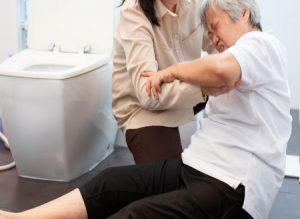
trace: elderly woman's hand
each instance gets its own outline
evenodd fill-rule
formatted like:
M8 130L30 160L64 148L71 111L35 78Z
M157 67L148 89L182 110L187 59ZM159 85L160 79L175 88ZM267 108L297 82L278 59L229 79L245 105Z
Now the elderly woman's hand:
M170 71L167 69L164 70L156 72L143 72L141 76L148 77L146 87L146 91L149 96L153 95L152 96L156 99L159 100L159 96L161 92L161 87L163 83L169 83L173 82L176 78L172 76L171 71Z

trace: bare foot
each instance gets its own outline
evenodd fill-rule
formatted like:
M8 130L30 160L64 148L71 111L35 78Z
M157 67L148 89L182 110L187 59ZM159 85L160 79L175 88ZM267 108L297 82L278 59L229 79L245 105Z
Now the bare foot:
M5 219L4 214L4 213L1 209L0 211L0 219Z
M13 213L0 210L0 219L17 219L20 217L17 217L17 213Z

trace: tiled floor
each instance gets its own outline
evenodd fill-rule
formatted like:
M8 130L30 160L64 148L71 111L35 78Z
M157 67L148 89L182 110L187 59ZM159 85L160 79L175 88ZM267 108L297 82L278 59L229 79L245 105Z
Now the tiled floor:
M92 171L77 179L69 183L63 183L33 180L18 177L17 170L13 169L5 172L0 172L0 209L15 211L19 211L30 208L51 200L56 197L71 190L77 186L83 183L104 169L110 166L132 164L133 160L131 155L127 148L117 146L115 152L105 160ZM298 179L286 178L280 191L275 201L269 217L269 219L300 219L300 185ZM300 154L300 127L297 112L292 112L294 119L293 132L289 142L288 151L289 154L298 155ZM193 131L195 127L194 122L181 128L182 140L184 145L189 144L189 136ZM10 154L0 145L0 164L4 164L11 160Z

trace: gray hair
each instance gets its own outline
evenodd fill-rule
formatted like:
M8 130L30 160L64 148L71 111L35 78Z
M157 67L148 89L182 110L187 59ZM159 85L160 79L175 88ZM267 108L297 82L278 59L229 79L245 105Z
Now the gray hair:
M233 21L237 21L238 20L243 16L244 12L245 9L249 9L250 15L249 21L252 27L258 28L258 29L262 30L260 22L261 16L260 18L260 13L258 5L256 1L257 0L203 0L202 2L201 15L201 20L202 24L206 27L206 13L208 9L213 8L218 8L226 12Z

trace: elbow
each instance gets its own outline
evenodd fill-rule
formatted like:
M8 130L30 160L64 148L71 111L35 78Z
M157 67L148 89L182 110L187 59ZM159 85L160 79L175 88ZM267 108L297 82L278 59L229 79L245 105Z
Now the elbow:
M152 101L150 97L146 97L142 98L139 98L140 107L144 109L151 110L153 110Z
M140 99L139 103L140 101L140 107L144 109L144 110L153 111L162 110L166 110L166 108L162 107L159 100L155 100L151 98L146 98L146 99L141 101Z
M229 67L225 61L220 60L218 64L216 66L216 74L219 87L232 87L238 80L238 79L235 73Z
M232 86L233 83L234 85L234 83L230 75L226 70L222 69L220 69L217 73L218 87L223 87Z
M147 110L152 111L158 110L159 108L159 101L155 100L150 95L149 97L146 93L145 95L137 95L137 97L140 107Z
M157 111L170 109L172 106L168 105L170 104L165 103L163 99L166 99L161 95L159 99L155 99L154 97L148 95L143 97L138 97L140 107L146 110L151 111Z

